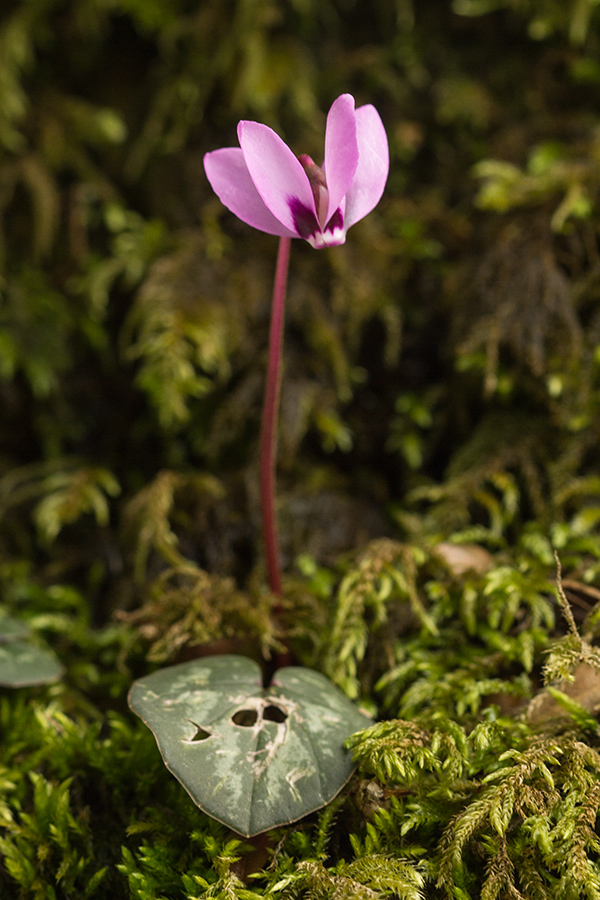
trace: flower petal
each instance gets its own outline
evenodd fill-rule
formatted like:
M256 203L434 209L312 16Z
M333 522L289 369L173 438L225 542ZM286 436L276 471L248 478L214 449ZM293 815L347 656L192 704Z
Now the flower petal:
M381 118L373 106L369 104L358 108L355 113L356 119L359 159L355 176L346 196L346 213L344 227L347 229L365 216L375 207L382 195L389 171L389 154L387 137Z
M315 202L309 180L300 162L283 140L270 128L260 123L245 121L241 121L238 126L238 136L250 176L266 206L279 221L297 237L299 233L294 212L300 208L310 215L316 216Z
M328 114L326 127L324 168L329 196L328 208L326 222L337 211L354 178L359 160L359 150L357 139L356 113L354 107L354 98L349 94L342 94L333 103Z
M247 224L266 233L282 236L297 237L297 232L289 229L275 218L265 205L252 180L240 148L224 148L208 153L204 156L204 165L207 177L213 189L223 204L239 218Z

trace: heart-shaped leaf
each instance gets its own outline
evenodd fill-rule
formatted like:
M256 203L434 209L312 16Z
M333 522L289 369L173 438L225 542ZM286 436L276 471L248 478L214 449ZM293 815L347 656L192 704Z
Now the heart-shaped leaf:
M24 640L32 633L28 626L0 611L0 687L22 687L48 683L57 680L64 670L53 653Z
M295 666L278 670L268 688L263 689L260 666L248 658L237 656L217 656L165 668L135 682L129 694L130 707L152 729L166 765L202 810L246 837L279 825L290 823L327 804L345 784L355 767L343 746L344 739L370 722L323 674Z

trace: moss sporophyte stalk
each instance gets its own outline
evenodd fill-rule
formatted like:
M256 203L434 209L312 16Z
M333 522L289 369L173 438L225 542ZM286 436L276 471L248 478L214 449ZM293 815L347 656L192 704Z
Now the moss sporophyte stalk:
M242 656L216 656L172 666L138 680L130 691L129 704L154 733L165 763L202 810L247 837L298 819L330 802L348 780L355 766L343 743L351 735L371 723L324 674L292 665L287 651L277 657L278 670L268 685L263 687L263 674L257 663ZM368 213L380 199L388 174L388 143L382 121L372 105L355 109L354 99L346 93L334 101L327 118L324 165L318 167L308 155L298 158L269 127L253 122L241 122L238 129L241 148L227 148L207 154L204 161L209 180L224 204L249 225L280 237L273 293L268 365L262 422L260 480L262 523L270 592L282 598L282 580L275 508L275 472L285 301L291 238L300 236L316 249L343 244L349 227ZM272 612L276 620L282 615L279 601Z

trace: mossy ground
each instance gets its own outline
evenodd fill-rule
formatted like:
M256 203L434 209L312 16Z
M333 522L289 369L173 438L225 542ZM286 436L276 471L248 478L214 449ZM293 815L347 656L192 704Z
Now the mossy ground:
M164 767L151 732L127 710L126 695L134 673L147 670L148 623L136 632L131 624L91 629L85 601L70 588L35 589L25 581L12 607L57 649L68 669L64 680L53 686L5 690L0 702L1 884L3 897L69 898L310 897L418 897L597 896L599 881L596 859L599 847L594 825L600 803L600 731L594 714L600 706L600 655L592 646L598 616L593 603L579 626L564 624L548 561L526 550L496 566L490 554L483 571L457 574L444 545L402 544L380 539L337 571L303 563L312 574L289 581L289 616L301 638L292 644L302 662L322 668L352 696L365 700L381 715L380 723L351 739L359 768L349 784L326 810L253 841L244 840L202 813ZM565 679L587 665L592 675L568 697L568 682L536 712L533 695L541 696L543 659L549 676ZM301 628L308 596L318 596L324 626L311 636ZM180 655L182 642L175 640L167 663Z

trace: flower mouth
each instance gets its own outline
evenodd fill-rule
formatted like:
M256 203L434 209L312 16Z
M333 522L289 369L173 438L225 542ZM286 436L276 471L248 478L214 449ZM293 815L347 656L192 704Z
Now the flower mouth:
M345 243L342 209L338 208L328 220L329 194L325 173L322 168L316 165L309 155L302 154L298 158L308 178L314 200L315 212L296 197L288 197L288 203L296 229L299 235L317 249L327 246L335 246Z
M295 228L299 236L306 240L315 249L320 249L327 246L338 246L345 243L345 237L342 210L338 208L323 228L312 211L296 197L289 197L288 202Z

